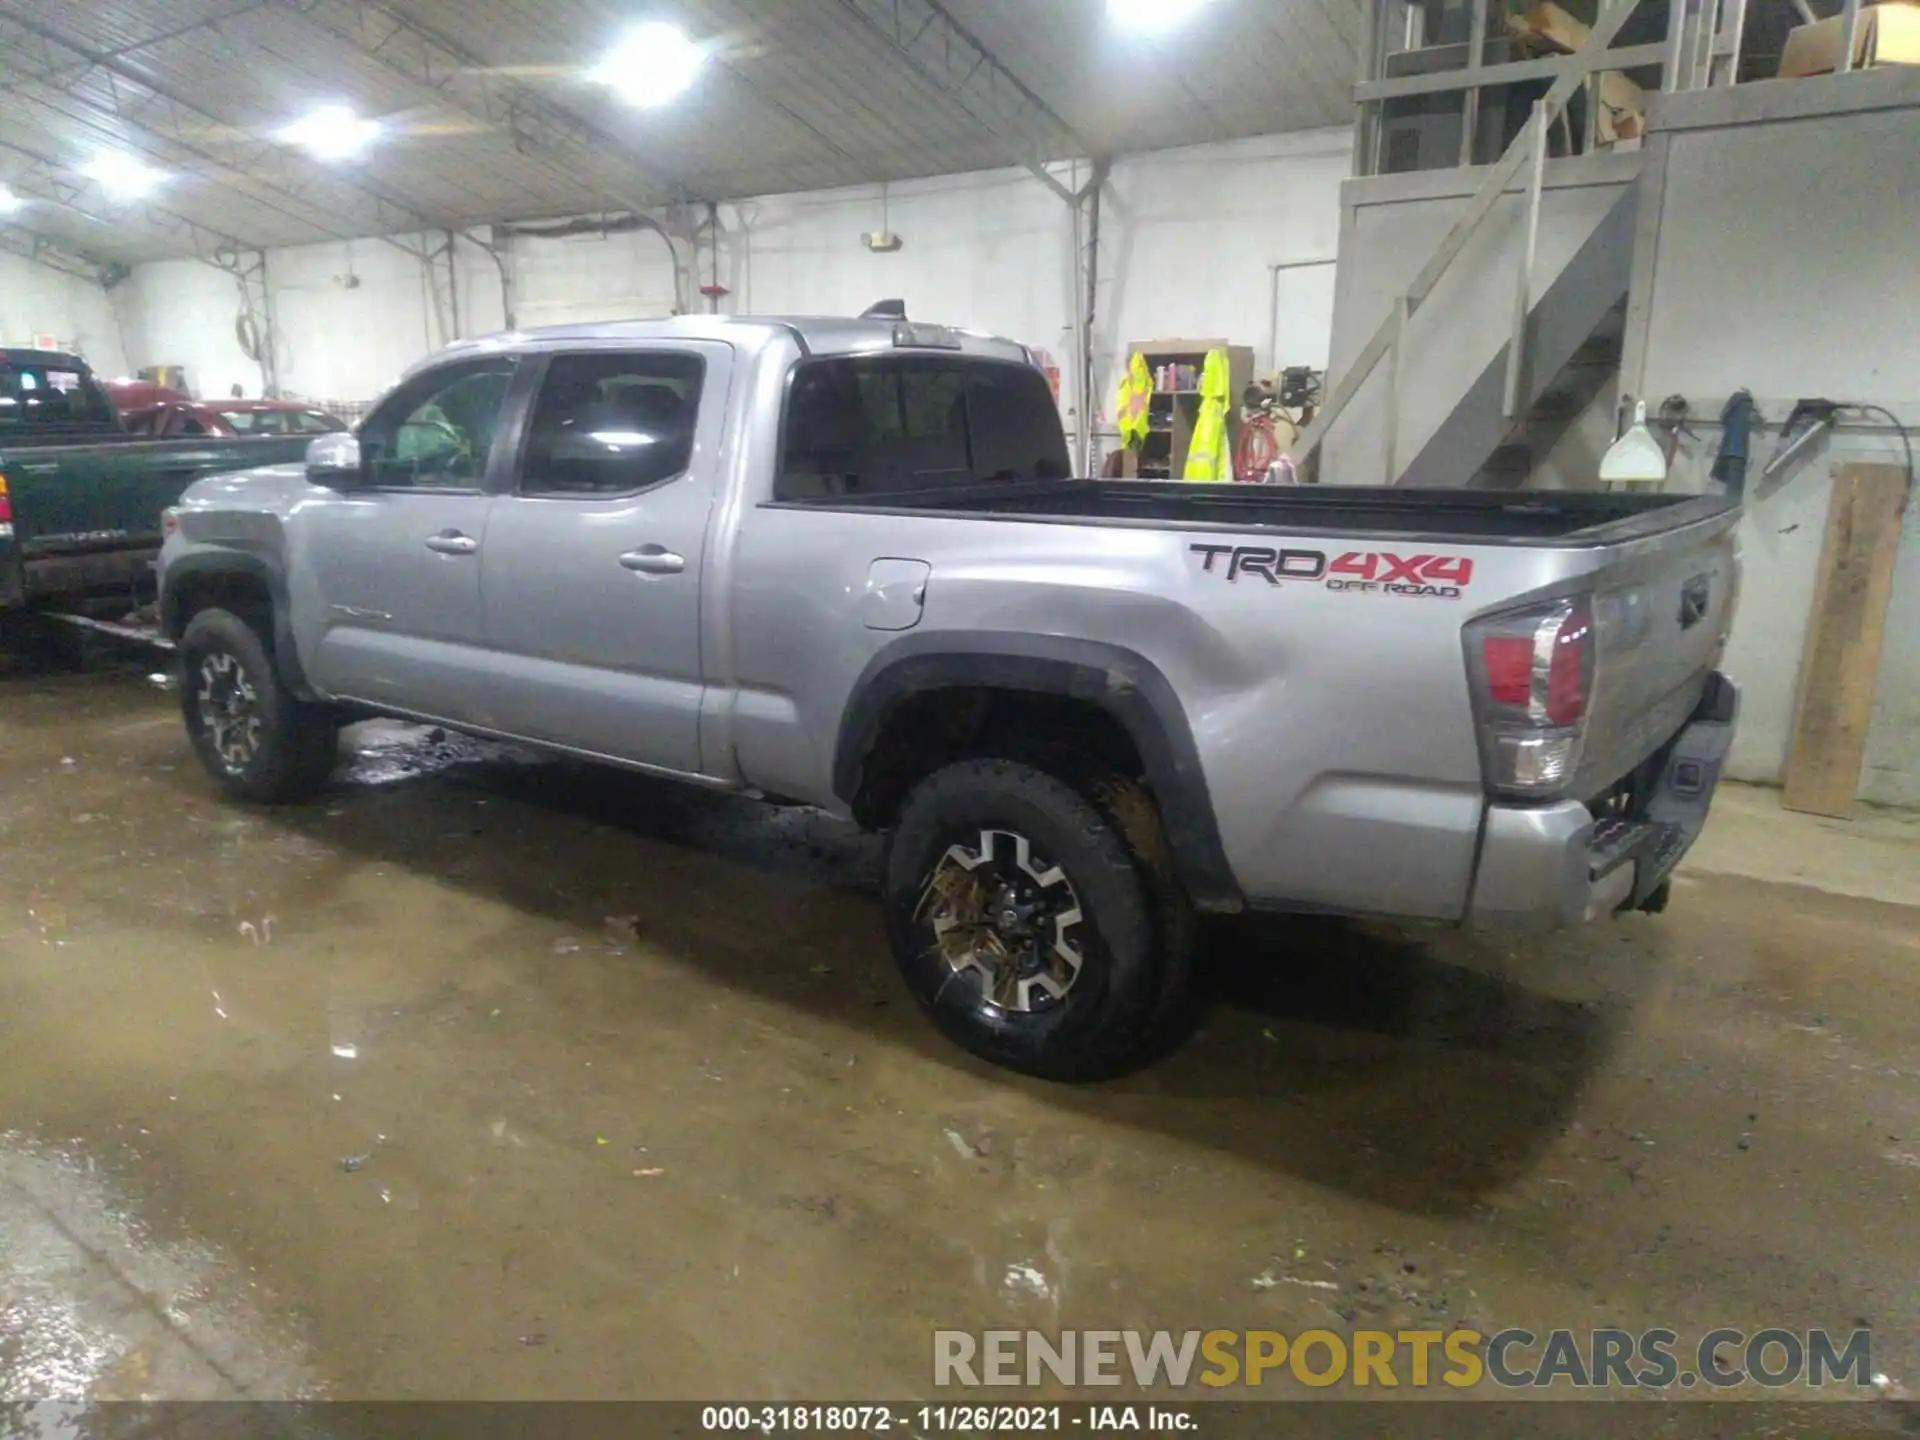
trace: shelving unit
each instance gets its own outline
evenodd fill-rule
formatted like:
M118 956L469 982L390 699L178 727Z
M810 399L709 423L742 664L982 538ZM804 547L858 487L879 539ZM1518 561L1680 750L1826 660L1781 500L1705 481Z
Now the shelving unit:
M1154 392L1149 401L1149 433L1141 449L1123 452L1122 475L1130 479L1182 479L1201 402L1198 387ZM1228 454L1238 438L1240 396L1251 382L1253 374L1253 353L1251 347L1233 345L1224 339L1204 340L1181 339L1134 343L1128 353L1141 355L1151 374L1171 365L1191 366L1196 377L1203 372L1208 354L1214 350L1226 350L1229 362Z

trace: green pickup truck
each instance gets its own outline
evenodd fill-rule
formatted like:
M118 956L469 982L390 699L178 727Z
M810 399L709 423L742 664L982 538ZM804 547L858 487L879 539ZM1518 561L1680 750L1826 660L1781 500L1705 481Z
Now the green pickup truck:
M0 348L0 612L26 607L78 610L108 607L129 608L152 592L152 562L161 544L161 514L192 482L211 474L302 460L310 437L302 435L154 440L130 435L84 359L62 352Z

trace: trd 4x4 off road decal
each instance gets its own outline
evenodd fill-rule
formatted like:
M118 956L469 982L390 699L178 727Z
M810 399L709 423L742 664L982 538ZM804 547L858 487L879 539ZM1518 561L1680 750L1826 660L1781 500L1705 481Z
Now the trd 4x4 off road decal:
M1424 554L1405 556L1390 552L1347 552L1331 560L1324 551L1267 547L1193 544L1190 551L1202 557L1202 573L1221 574L1232 584L1250 576L1277 587L1289 582L1311 582L1333 591L1431 598L1460 598L1473 576L1473 561L1465 557Z

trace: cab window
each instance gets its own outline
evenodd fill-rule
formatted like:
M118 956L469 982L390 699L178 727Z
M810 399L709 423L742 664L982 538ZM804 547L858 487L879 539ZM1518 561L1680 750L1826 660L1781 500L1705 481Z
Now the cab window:
M781 469L774 494L780 501L907 493L967 485L1065 479L1070 472L1065 439L1050 386L1038 370L1016 363L963 357L886 355L806 361L796 367L789 391Z
M584 496L630 494L680 476L691 464L705 365L699 354L673 351L557 355L549 365L532 413L519 490L525 496Z

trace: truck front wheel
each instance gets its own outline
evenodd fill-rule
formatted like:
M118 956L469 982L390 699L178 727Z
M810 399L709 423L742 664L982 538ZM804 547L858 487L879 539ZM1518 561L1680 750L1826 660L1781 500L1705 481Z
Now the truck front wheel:
M337 760L339 726L323 707L303 702L281 682L266 641L250 621L224 609L208 608L194 614L180 642L182 706L187 733L207 772L234 797L267 804L309 799L323 787Z
M1187 988L1188 965L1178 941L1185 926L1167 923L1166 899L1156 893L1152 859L1137 854L1117 820L1081 792L1033 766L997 758L953 763L923 780L907 798L889 843L885 883L886 922L895 958L916 998L947 1036L982 1059L1053 1080L1090 1080L1123 1073L1152 1057Z

